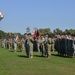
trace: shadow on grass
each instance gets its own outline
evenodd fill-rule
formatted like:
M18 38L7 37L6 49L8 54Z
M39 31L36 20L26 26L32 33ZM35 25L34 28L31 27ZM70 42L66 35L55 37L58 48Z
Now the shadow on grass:
M27 56L23 55L18 55L18 57L27 58L29 58ZM33 55L33 57L42 57L43 59L44 56L37 55Z
M14 52L14 50L9 50L9 52Z
M66 56L55 54L50 54L53 56L65 58L69 58L70 57Z
M38 55L32 55L35 57L42 57L44 56Z
M23 55L18 55L18 57L27 58L29 58L27 56Z
M50 54L53 56L58 56L59 58L59 55L57 54Z
M46 57L41 55L34 55L34 57L44 58L48 58L50 57Z
M9 52L21 52L23 51L19 51L9 50Z

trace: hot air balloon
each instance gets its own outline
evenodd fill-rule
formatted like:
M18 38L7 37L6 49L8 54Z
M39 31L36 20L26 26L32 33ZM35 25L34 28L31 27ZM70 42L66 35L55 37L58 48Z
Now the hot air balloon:
M0 22L4 17L4 15L1 11L0 14Z

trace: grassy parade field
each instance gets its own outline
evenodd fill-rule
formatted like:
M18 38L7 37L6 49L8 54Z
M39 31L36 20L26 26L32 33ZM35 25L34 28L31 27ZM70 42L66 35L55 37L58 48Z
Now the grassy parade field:
M31 60L31 58L26 58L26 56L25 52L13 52L3 48L0 48L0 75L75 75L75 58L68 58L56 56L57 54L57 52L53 52L50 58L48 58L40 57L40 52L34 52L34 56Z

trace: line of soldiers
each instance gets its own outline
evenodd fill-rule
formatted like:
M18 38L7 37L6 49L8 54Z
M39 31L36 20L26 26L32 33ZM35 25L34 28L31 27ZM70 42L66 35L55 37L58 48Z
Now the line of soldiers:
M25 50L24 46L24 42L25 42L24 38L18 39L18 40L15 38L10 38L6 39L2 39L1 42L1 47L6 48L10 50L17 51L19 48L19 51L24 51Z
M34 49L33 48L35 48L35 50L38 49L41 53L42 58L43 57L47 57L48 58L51 54L51 47L53 50L54 52L54 40L51 40L50 36L49 38L48 35L38 37L35 39L32 38L34 37L30 34L25 34L25 46L27 57L32 58L33 58L33 51ZM35 45L34 41L38 42L36 43L37 45L38 46L34 47L35 46ZM51 46L52 44L52 47Z
M70 35L62 35L61 37L59 34L55 42L55 48L58 52L58 55L63 56L71 57L75 57L75 37Z
M54 48L54 39L50 38L47 34L43 36L40 36L35 39L33 39L33 35L29 34L24 34L24 37L26 38L22 38L20 39L17 35L16 38L11 38L2 40L2 47L7 48L10 50L12 49L13 50L16 52L18 48L20 51L24 51L24 49L28 58L33 58L33 50L37 51L36 50L36 49L41 52L41 56L45 57L49 57L51 55L51 51L52 51L56 50ZM35 43L36 40L36 45Z
M3 39L2 42L2 47L7 48L10 50L13 49L11 50L17 51L18 48L20 52L21 51L24 51L24 49L28 58L33 58L33 51L40 51L41 52L41 56L44 57L50 57L51 55L51 51L56 51L54 50L58 51L58 55L62 56L75 57L75 36L67 35L57 35L56 39L54 38L49 37L46 33L46 35L42 35L34 39L33 40L33 35L29 34L24 34L24 37L26 38L22 38L20 39L17 35L16 38Z

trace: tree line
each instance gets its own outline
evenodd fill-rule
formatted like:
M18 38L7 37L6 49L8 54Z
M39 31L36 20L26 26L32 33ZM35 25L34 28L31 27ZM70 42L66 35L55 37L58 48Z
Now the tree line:
M62 34L67 35L74 35L75 37L75 29L67 29L64 31L60 30L62 29L57 28L53 30L53 32L49 29L51 28L42 28L38 29L38 30L40 34L41 35L48 34L53 37L54 36L57 34L64 35ZM9 33L3 32L5 31L0 30L0 39L3 38L8 38L10 35L10 31ZM16 34L17 34L21 37L23 37L23 34L19 33L11 33L13 38L15 35ZM28 26L26 29L26 32L30 32L30 28ZM37 29L36 27L35 29Z

